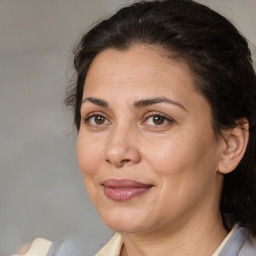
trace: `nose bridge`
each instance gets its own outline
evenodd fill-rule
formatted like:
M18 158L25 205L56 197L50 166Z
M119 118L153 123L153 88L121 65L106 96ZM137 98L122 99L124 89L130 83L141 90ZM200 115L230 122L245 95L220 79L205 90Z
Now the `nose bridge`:
M128 162L132 163L136 163L140 160L140 156L137 143L136 142L136 130L133 126L126 123L115 124L109 136L106 148L106 161L116 166L121 166Z

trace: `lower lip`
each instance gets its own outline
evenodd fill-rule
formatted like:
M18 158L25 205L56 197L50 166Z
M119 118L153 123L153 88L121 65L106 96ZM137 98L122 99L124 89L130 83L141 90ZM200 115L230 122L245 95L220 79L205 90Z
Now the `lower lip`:
M104 192L107 197L112 200L120 202L125 201L131 200L132 199L143 194L151 189L151 187L135 188L118 188L104 187Z

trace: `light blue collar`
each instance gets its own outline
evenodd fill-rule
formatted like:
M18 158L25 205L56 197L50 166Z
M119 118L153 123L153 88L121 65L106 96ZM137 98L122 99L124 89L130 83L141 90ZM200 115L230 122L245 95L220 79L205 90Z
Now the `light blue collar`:
M250 236L249 237L249 233L247 229L243 227L239 227L229 240L220 253L219 256L256 256L256 239Z

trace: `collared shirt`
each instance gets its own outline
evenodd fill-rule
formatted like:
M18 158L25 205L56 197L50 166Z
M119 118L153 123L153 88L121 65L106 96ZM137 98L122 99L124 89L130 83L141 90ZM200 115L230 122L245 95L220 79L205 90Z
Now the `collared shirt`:
M235 225L216 250L212 256L256 256L256 241L254 237L249 237L249 233L247 229L243 227L239 227L238 225ZM123 245L123 241L121 235L117 233L111 239L95 256L119 256Z
M236 224L233 229L229 233L223 241L216 250L212 256L256 256L256 239L249 236L249 233L247 229L243 227L239 227ZM71 243L68 247L63 248L64 241L60 241L53 243L49 241L44 239L38 238L32 244L30 250L23 256L74 256L74 255ZM117 232L111 239L95 256L120 256L121 251L123 244L122 236ZM80 255L86 255L86 251L85 251ZM18 256L17 254L12 256Z

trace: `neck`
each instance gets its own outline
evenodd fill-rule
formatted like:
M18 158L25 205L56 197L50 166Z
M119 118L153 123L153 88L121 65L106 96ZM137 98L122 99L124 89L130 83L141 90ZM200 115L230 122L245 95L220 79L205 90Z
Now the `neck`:
M161 232L157 231L148 232L147 234L142 234L122 233L124 244L121 254L121 256L151 256L156 255L160 256L165 255L174 256L186 256L190 255L205 256L211 256L228 233L223 226L220 214L218 214L214 219L213 216L209 217L207 221L198 220L198 222L192 223L190 222L185 224L170 228L161 229Z

